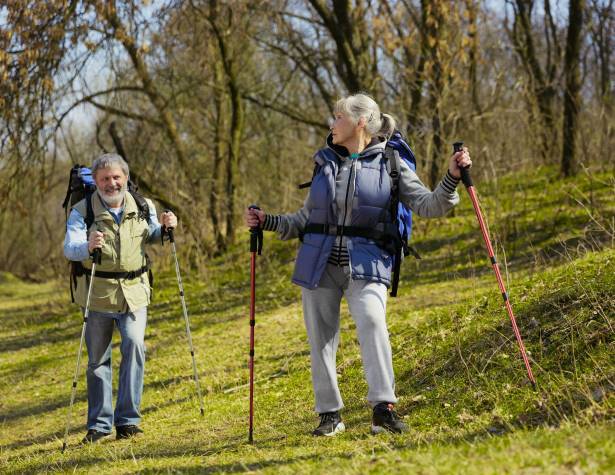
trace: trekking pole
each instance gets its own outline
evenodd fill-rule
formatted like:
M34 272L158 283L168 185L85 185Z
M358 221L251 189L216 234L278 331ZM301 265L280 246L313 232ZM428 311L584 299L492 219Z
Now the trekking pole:
M86 305L84 313L83 323L81 332L79 348L77 356L77 361L74 375L72 385L71 397L66 419L66 425L62 449L63 454L67 446L67 441L72 413L72 409L76 392L77 380L80 369L80 362L85 334L87 322L89 314L89 307L91 294L95 273L96 265L101 263L101 248L95 248L92 253L92 266L86 301Z
M175 267L183 313L188 341L192 360L193 374L199 399L201 416L204 416L204 408L203 399L200 387L193 345L187 308L185 301L183 285L180 272L176 251L173 228L167 228L166 231L169 237L171 243L172 251L175 263Z
M249 376L250 380L249 385L250 390L249 409L249 443L253 443L253 425L254 407L253 403L254 395L254 354L255 340L254 336L255 326L255 282L256 254L261 255L263 240L263 230L258 226L250 228L250 247L251 257L250 280L250 341L249 364ZM255 205L250 205L249 209L259 210L260 208Z
M511 321L512 326L527 372L529 380L534 388L536 385L536 381L533 375L528 357L527 356L524 344L515 319L509 297L505 287L489 236L486 227L479 205L476 191L473 185L469 169L465 167L460 169L461 175L461 179L465 186L472 202L487 249L498 284L505 303L506 308ZM463 150L463 142L457 142L452 145L455 153Z

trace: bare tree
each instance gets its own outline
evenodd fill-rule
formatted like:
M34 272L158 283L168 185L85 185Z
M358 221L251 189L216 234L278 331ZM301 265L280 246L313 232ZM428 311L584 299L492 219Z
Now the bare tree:
M588 8L588 18L590 26L590 33L592 40L591 44L597 61L598 77L597 86L598 96L604 105L608 108L612 107L613 91L612 81L613 49L615 34L615 0L590 0Z
M575 175L577 167L575 151L578 116L580 104L580 53L582 40L583 16L585 5L585 0L570 0L569 4L568 27L564 68L566 79L565 83L564 100L563 145L561 169L564 176Z
M482 110L479 97L478 71L479 50L478 21L478 2L475 0L465 0L465 4L468 18L468 22L467 31L468 35L469 57L468 78L470 85L472 103L475 114L480 114Z
M533 16L535 4L535 0L507 0L508 4L512 6L514 11L514 24L510 35L515 49L520 59L528 79L528 85L531 97L538 110L538 116L534 122L539 133L541 154L546 160L550 155L553 147L557 142L554 114L554 101L557 95L557 76L562 55L558 31L552 16L550 0L544 0L544 40L546 52L543 64L541 64L533 21Z
M367 15L371 2L362 0L333 0L331 10L324 0L309 0L309 3L320 17L323 23L336 45L337 60L335 64L338 74L349 92L353 93L361 91L374 91L378 80L378 71L377 62L372 47L372 40Z

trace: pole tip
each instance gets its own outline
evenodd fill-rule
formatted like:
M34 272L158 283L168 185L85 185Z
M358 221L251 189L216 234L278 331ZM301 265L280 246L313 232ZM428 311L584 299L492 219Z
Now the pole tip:
M204 410L202 407L200 410L201 416L204 416Z
M64 452L67 446L67 443L65 442L63 442L63 447L62 445L61 453L65 453Z

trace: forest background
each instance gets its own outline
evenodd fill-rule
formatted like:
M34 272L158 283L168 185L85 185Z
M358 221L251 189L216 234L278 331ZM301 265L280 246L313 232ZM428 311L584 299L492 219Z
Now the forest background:
M203 473L262 471L266 473L615 473L615 159L614 62L615 0L156 0L0 0L0 467L2 473L76 472ZM423 258L403 262L399 296L386 302L399 410L410 429L407 434L371 436L367 390L352 319L343 303L337 368L348 431L331 441L309 435L316 424L310 380L309 346L301 315L300 290L289 282L298 242L281 242L268 233L257 266L255 445L247 444L249 255L242 210L252 202L275 214L300 208L306 194L296 186L311 179L314 151L323 146L335 100L360 90L374 96L384 112L394 115L417 156L418 174L432 188L443 174L454 142L462 139L472 152L474 182L538 386L531 388L484 247L470 200L460 184L461 203L444 219L415 219L412 242ZM72 164L89 164L102 152L118 152L127 159L140 192L179 214L177 244L205 409L199 413L170 246L150 246L157 281L148 317L147 364L143 402L143 439L82 446L88 401L81 367L66 452L61 453L82 315L69 298L68 263L61 252L66 219L62 205ZM112 349L114 372L120 360L117 339Z
M478 180L548 165L567 177L589 170L612 171L614 166L613 55L615 24L613 0L499 0L388 0L150 1L3 1L0 5L0 241L0 269L34 281L65 274L68 268L62 253L64 213L60 205L66 191L69 167L75 163L89 164L100 153L116 150L130 162L132 178L146 195L179 214L182 248L191 265L204 272L208 258L225 253L240 234L242 209L254 201L273 213L299 209L305 194L295 186L310 179L312 154L323 145L335 101L351 92L364 91L375 97L384 112L394 114L418 157L419 175L433 187L441 176L453 141L461 139L470 147Z

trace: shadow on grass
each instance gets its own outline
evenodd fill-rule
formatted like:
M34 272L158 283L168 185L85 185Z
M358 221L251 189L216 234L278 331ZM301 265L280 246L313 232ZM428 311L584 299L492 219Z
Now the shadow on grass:
M249 463L233 463L213 465L204 467L203 466L197 467L193 465L177 465L173 468L181 473L194 474L233 473L252 472L258 470L269 469L277 467L279 468L299 462L307 462L323 458L324 454L315 454L292 457L284 459L272 458L261 462ZM336 455L335 459L351 459L351 455L342 456ZM159 470L145 470L140 473L159 473Z
M173 445L173 449L160 448L153 454L140 454L138 450L138 440L134 442L123 441L118 444L133 444L129 454L117 460L118 464L125 460L130 461L136 456L146 455L150 458L171 459L184 456L201 457L205 459L202 464L195 462L188 464L173 464L173 470L182 473L238 473L285 467L298 463L320 461L330 464L336 461L346 461L351 459L354 455L336 452L328 453L322 450L322 444L312 446L313 453L283 458L273 457L257 462L232 462L205 466L208 461L215 461L215 456L221 454L237 453L237 458L242 458L241 448L249 446L244 437L231 437L220 444L204 449L194 443ZM77 461L56 462L52 464L42 461L27 466L27 470L33 473L53 468L65 470L92 467L100 463L110 462L107 458L85 455ZM495 436L506 435L506 432L495 434L480 430L442 439L438 438L420 444L433 443L456 445L464 443L474 443L490 439ZM392 451L416 449L420 445L402 435L390 435L388 436L379 436L388 442L385 447L373 448L373 454L388 454ZM261 450L274 450L281 447L292 448L305 447L304 437L299 437L290 444L285 437L274 437L255 441L254 448ZM353 436L354 440L366 440L374 437L367 432ZM160 473L160 468L139 469L139 473ZM46 448L37 451L35 455L51 454L55 450ZM74 456L78 454L79 446L72 446L67 453ZM255 453L251 452L246 457L253 457ZM18 473L8 471L5 473Z
M0 421L6 422L28 417L38 416L64 408L68 409L68 407L70 400L70 388L67 387L66 396L64 396L37 406L31 406L11 409L10 412L4 412L0 413ZM75 403L85 402L87 399L87 394L83 394L75 397Z
M2 449L11 450L24 447L28 447L41 444L56 443L58 447L38 448L28 454L37 455L47 453L61 452L64 435L64 428L51 433L19 440L2 446ZM78 433L85 435L86 431L84 424L74 424L72 428L69 431L69 438ZM72 445L69 444L67 449L78 447L78 444Z

